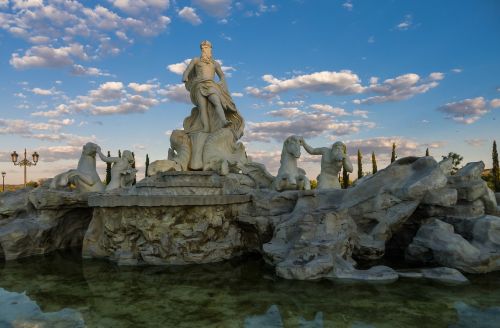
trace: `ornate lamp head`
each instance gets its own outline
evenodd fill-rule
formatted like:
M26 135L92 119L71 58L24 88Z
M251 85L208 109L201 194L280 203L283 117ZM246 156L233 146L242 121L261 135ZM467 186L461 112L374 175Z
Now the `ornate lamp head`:
M7 172L3 171L1 173L3 178L4 176L5 178L6 173Z
M38 162L39 158L39 154L35 151L32 155L33 159L33 162L36 164Z
M19 155L18 155L16 151L13 151L11 154L11 158L13 163L16 163L18 160Z

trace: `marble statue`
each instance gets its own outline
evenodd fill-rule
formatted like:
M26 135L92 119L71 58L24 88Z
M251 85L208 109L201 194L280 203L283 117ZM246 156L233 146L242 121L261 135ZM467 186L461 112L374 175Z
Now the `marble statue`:
M206 133L214 132L223 127L230 127L238 140L243 135L244 122L235 105L228 90L223 71L219 63L212 58L212 44L208 41L204 41L200 43L201 52L201 56L192 59L183 74L183 81L187 90L190 92L190 96L192 103L196 106L190 116L185 121L185 129L189 132L200 130ZM218 84L214 79L216 73L219 78Z
M109 191L121 188L126 188L132 186L134 179L135 179L137 170L131 167L135 160L132 154L129 150L124 150L121 157L108 157L104 155L101 151L100 147L97 148L97 153L101 159L103 161L107 163L113 163L111 170L111 180L107 186L106 185L105 191Z
M248 162L244 145L237 141L243 136L244 128L244 121L230 95L221 66L212 56L212 44L208 41L203 41L200 45L202 55L191 60L183 74L182 79L194 105L189 116L183 120L183 130L174 130L171 135L170 140L171 145L168 154L168 159L159 161L153 165L154 172L163 172L172 170L183 171L201 170L206 171L215 171L222 175L232 172L237 173L240 167ZM216 74L220 80L215 80Z
M96 154L99 148L97 144L89 142L83 146L81 157L80 157L77 168L57 175L51 181L49 185L50 189L57 189L65 187L71 184L75 186L77 192L100 192L104 191L105 187L100 178L96 170Z
M314 148L309 145L302 139L302 144L305 150L312 155L322 155L321 162L321 171L318 177L318 182L317 189L327 189L331 188L336 189L341 189L338 177L338 175L341 171L343 166L348 172L353 172L353 166L346 153L346 146L341 142L334 143L331 148L326 147Z
M300 136L293 135L285 139L281 155L280 164L277 177L274 179L273 186L276 191L291 190L310 190L310 182L306 176L306 172L297 166L297 161L301 154L300 150L303 140Z

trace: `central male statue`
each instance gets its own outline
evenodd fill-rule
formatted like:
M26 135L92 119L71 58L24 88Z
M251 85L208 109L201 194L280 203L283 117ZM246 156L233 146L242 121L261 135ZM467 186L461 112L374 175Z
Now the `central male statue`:
M208 41L204 41L200 44L201 52L201 56L192 59L183 74L183 81L187 90L190 92L190 96L192 103L196 106L189 117L184 121L184 126L188 132L195 132L199 131L210 133L217 131L221 128L230 127L234 134L236 140L242 136L244 127L244 122L233 101L227 88L223 71L219 63L212 58L212 44ZM215 82L215 73L219 78L219 83Z

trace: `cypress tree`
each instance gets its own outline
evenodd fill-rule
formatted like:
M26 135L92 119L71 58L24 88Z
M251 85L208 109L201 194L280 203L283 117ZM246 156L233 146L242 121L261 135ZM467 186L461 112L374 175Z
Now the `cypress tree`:
M492 155L493 165L492 170L493 178L494 188L496 192L500 192L500 174L499 159L497 149L496 141L494 139L493 144Z
M372 152L372 173L374 174L376 173L378 169L377 168L377 164L375 154L376 153Z
M343 189L347 189L349 186L349 175L345 168L346 167L343 167L342 178L342 187Z
M396 159L397 158L396 153L396 145L394 142L392 145L391 161L392 164Z
M121 150L119 150L118 153L118 157L121 158Z
M148 154L146 154L145 170L145 177L149 176L148 175L148 171L149 163L150 163Z
M362 162L362 157L363 157L361 152L358 148L357 156L358 168L358 179L362 178L363 177Z
M106 163L106 176L105 183L106 185L110 183L111 179L111 163ZM110 157L110 151L108 151L107 156L108 157Z
M430 156L429 151L429 150L427 147L426 150L425 156Z
M132 154L132 156L134 160L134 161L131 166L134 170L136 167L135 159L135 155L133 151ZM136 178L135 176L133 183L134 186L136 183Z

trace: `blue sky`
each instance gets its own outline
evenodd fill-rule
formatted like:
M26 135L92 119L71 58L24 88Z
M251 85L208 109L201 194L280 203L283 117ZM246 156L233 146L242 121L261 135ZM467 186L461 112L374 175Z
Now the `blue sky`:
M75 166L83 144L91 140L115 154L119 150L130 149L136 153L138 167L142 169L146 152L152 160L167 158L170 131L179 128L191 109L180 76L186 60L199 55L199 43L206 38L212 42L214 57L222 61L233 97L246 122L244 142L252 159L266 164L272 173L277 169L282 141L290 134L302 135L314 146L326 146L338 140L345 141L352 156L360 148L364 154L364 171L371 171L370 152L375 151L381 168L388 163L392 141L397 143L399 156L424 154L426 147L437 159L451 151L462 154L466 161L483 160L489 168L492 139L500 139L500 64L500 1L355 1L194 0L190 1L146 0L73 1L65 0L0 0L0 169L7 171L9 183L22 183L22 170L9 163L11 150L40 152L40 165L29 169L29 179L48 177ZM302 164L312 179L319 173L319 158L303 155Z

